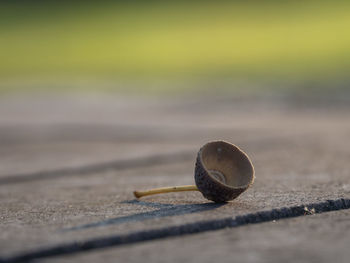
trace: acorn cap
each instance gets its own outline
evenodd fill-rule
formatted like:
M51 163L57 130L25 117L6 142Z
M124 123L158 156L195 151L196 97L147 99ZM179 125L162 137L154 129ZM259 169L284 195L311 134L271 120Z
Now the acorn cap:
M224 202L232 200L239 196L243 192L254 182L254 168L248 156L236 146L230 143L222 141L216 141L205 144L199 151L197 157L195 168L195 181L198 188L204 197L215 202Z

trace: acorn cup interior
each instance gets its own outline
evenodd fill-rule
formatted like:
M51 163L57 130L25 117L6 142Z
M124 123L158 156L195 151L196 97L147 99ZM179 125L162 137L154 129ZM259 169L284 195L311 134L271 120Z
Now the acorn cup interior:
M253 183L254 177L254 169L247 155L243 152L237 147L229 143L221 141L209 143L202 148L200 152L200 158L203 166L207 172L210 177L229 188L246 188Z

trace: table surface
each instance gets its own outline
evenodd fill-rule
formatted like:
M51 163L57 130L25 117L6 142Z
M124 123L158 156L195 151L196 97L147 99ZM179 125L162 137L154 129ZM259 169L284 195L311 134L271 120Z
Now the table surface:
M144 97L104 94L20 94L0 97L0 262L16 262L32 260L36 262L88 262L120 260L124 262L214 262L280 262L284 260L304 262L348 262L350 237L350 150L350 103L288 96L234 96ZM202 145L211 140L225 140L236 144L250 156L255 167L256 179L255 184L235 200L225 204L215 204L207 200L198 192L175 193L146 197L136 201L131 192L156 187L193 184L194 163L197 152Z

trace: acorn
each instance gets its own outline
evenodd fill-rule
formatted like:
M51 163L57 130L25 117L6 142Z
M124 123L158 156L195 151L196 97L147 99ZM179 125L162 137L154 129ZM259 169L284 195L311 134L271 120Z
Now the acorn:
M236 198L250 186L253 184L255 176L254 175L254 168L247 154L233 144L223 141L214 141L206 144L199 150L196 161L194 177L196 185L179 186L158 188L145 191L135 191L134 194L136 198L138 198L149 195L172 192L189 191L200 191L204 197L217 203L230 201Z

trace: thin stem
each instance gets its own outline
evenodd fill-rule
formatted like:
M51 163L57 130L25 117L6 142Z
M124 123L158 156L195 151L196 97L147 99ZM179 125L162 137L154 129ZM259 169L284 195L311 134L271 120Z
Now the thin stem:
M166 187L158 188L145 191L134 191L134 194L136 198L138 198L149 195L159 194L172 192L191 191L199 191L196 185L186 185L186 186L182 186Z

